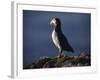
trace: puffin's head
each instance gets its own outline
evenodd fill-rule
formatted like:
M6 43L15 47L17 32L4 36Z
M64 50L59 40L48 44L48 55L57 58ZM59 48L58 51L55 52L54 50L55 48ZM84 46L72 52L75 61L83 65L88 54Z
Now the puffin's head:
M59 26L60 26L61 23L59 18L54 18L50 21L50 25L54 27L55 28Z

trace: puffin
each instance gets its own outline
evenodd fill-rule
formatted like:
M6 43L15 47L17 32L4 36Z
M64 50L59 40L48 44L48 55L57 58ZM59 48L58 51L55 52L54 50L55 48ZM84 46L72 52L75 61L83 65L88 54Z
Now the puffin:
M59 50L59 55L56 57L60 58L65 56L64 53L64 51L73 52L74 52L74 50L69 43L67 38L65 36L61 28L61 20L58 18L52 18L54 19L50 20L50 24L53 28L52 35L52 40L54 44Z

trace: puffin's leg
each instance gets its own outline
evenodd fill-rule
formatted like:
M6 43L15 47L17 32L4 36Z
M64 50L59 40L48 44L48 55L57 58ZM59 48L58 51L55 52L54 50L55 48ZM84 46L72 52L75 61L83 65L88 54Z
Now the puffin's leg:
M61 52L61 57L64 57L64 51Z
M59 58L64 57L64 53L62 49L59 49L60 54L59 52Z

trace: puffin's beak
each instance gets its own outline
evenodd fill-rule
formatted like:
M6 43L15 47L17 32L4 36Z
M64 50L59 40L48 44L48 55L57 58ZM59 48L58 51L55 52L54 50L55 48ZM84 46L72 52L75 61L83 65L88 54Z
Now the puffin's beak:
M53 25L53 23L54 22L50 21L50 25Z
M55 18L54 20L53 18L50 22L51 27L52 26L56 26Z

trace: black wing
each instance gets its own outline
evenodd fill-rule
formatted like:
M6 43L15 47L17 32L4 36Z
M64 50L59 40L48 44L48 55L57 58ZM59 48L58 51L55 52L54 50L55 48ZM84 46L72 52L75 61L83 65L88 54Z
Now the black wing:
M67 39L64 35L63 33L59 33L57 34L58 36L59 42L61 46L62 50L64 50L74 52L73 48L72 48Z

